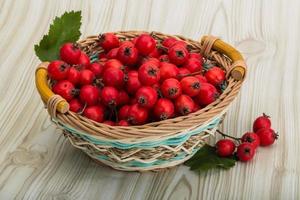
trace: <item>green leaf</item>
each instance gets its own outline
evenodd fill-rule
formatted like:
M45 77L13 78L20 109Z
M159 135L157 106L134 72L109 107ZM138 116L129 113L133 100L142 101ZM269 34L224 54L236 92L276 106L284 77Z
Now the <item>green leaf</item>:
M73 11L69 12L65 12L61 17L56 17L50 27L48 34L43 36L42 40L38 44L34 46L35 52L41 61L48 61L55 60L59 58L59 49L61 45L67 42L76 42L79 38L81 34L80 30L81 22L81 11Z
M207 171L211 169L218 168L225 169L229 169L235 165L236 160L232 157L224 158L217 155L214 147L206 144L195 154L192 158L185 162L185 165L189 166L191 170L201 171L199 172Z

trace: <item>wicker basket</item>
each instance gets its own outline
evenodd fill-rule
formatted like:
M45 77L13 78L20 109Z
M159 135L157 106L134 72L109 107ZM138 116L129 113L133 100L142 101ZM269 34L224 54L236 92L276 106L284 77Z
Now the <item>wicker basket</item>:
M212 36L204 36L200 43L181 36L173 36L186 42L192 52L201 52L205 58L215 62L226 71L228 86L216 101L202 109L188 115L138 126L130 126L126 127L118 126L112 126L92 121L82 116L70 111L68 103L58 95L54 95L49 87L46 66L47 68L48 62L41 63L36 71L36 85L41 97L47 108L52 120L58 127L62 129L66 138L68 138L72 145L83 151L95 160L119 170L130 171L135 171L156 170L171 167L182 163L187 160L206 142L206 138L214 134L224 115L229 105L234 99L238 93L245 76L246 68L243 58L239 52L232 47L221 40ZM98 44L98 36L91 36L78 42L82 49L93 59L93 56L103 51ZM143 32L131 31L114 33L122 40L131 39L141 34ZM160 42L171 35L154 32L149 33Z

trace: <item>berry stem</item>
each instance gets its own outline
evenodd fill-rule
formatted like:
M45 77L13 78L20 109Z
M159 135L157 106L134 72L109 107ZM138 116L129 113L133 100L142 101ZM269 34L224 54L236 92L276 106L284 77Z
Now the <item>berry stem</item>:
M242 138L237 138L226 134L222 132L219 130L217 130L217 134L218 133L224 137L227 137L233 139L237 141L240 141L241 139Z

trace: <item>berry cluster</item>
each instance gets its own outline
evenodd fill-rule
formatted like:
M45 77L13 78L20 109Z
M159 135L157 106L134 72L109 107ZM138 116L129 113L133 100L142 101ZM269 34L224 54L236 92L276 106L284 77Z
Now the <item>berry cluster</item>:
M278 136L272 128L271 130L271 124L270 117L264 114L259 117L254 121L253 128L253 132L248 132L244 134L241 138L237 138L230 136L218 131L222 136L232 138L230 139L223 139L219 140L216 144L216 150L217 154L221 157L229 157L235 154L240 161L245 162L250 160L254 157L256 150L258 146L268 146L273 144L278 137ZM239 143L236 150L236 146L234 140Z
M48 67L48 74L51 80L53 92L60 95L69 102L70 110L97 122L101 122L110 125L128 126L129 125L141 125L148 122L163 120L191 113L200 109L215 101L222 91L222 89L226 84L225 73L221 68L211 65L209 69L203 67L205 61L201 54L190 51L188 45L183 41L170 36L161 42L154 39L150 34L142 34L131 40L122 40L112 33L106 33L99 36L99 45L105 51L98 54L98 61L91 63L89 56L75 44L69 43L64 44L60 50L60 60L56 60L51 62Z

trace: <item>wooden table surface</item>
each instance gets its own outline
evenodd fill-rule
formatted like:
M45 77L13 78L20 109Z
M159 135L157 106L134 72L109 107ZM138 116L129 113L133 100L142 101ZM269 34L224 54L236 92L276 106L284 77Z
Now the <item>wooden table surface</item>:
M245 1L241 0L165 0L138 0L118 1L108 0L90 1L50 0L46 1L36 0L0 0L0 199L174 199L300 199L300 135L300 58L299 44L300 40L300 1L296 0L285 1L279 0L266 1L258 0ZM230 108L222 129L230 134L238 136L251 129L251 124L255 117L264 112L272 116L273 128L279 131L280 138L276 145L269 148L260 148L254 160L246 164L238 163L236 167L228 171L213 170L199 175L183 165L160 173L129 173L116 171L106 167L99 166L90 160L86 155L72 147L50 121L34 85L34 71L39 62L32 48L48 30L49 24L55 16L60 15L67 10L83 10L82 37L102 32L122 30L154 30L172 34L180 34L196 40L205 34L213 34L236 46L245 55L249 68L248 75L240 94Z

